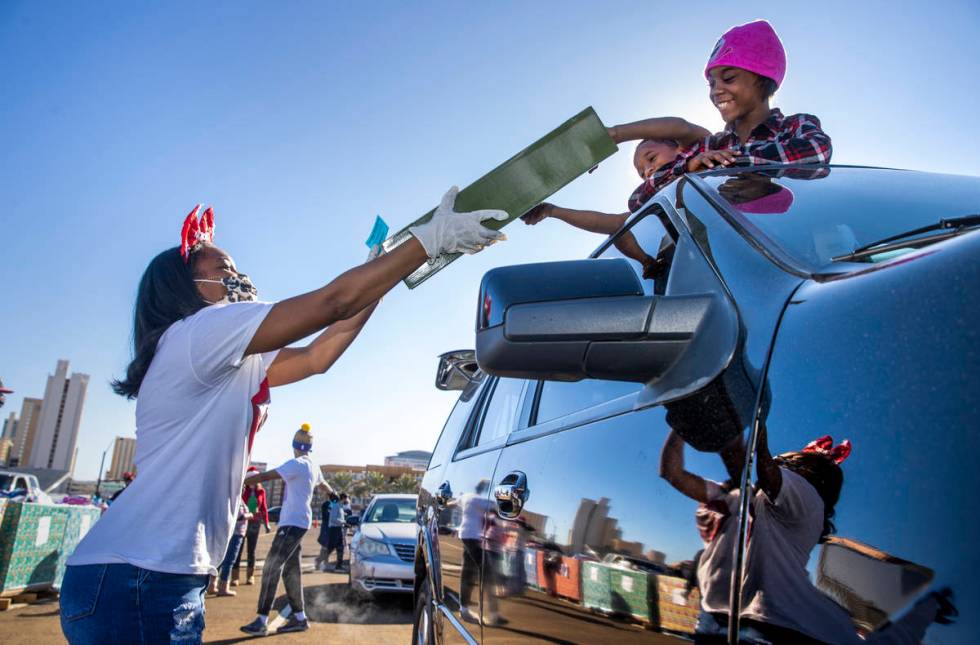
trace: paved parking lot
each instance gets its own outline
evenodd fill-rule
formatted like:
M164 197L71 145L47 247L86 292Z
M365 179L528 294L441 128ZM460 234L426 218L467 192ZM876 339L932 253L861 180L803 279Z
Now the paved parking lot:
M410 596L382 598L376 601L355 597L349 593L346 574L312 572L313 560L318 551L315 530L311 530L303 541L304 581L306 612L311 621L311 628L307 633L274 635L274 644L326 642L369 643L408 643L411 639L412 602ZM0 613L0 641L8 645L36 645L64 642L60 629L57 599ZM237 629L254 618L258 592L258 585L237 587L238 596L231 598L208 598L206 602L206 621L205 642L227 644L252 640ZM267 552L272 535L261 535L257 552L260 558ZM285 604L285 597L280 584L280 595L275 604L276 612Z

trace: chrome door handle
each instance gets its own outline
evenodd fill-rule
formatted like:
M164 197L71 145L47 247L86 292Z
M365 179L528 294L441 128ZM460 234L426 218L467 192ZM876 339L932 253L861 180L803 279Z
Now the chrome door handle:
M523 472L515 471L505 476L494 489L494 495L497 506L497 514L501 517L507 519L513 519L519 516L529 495L529 490L527 486L527 477Z
M444 507L452 498L453 494L449 482L445 480L438 488L435 494L435 498L438 504Z

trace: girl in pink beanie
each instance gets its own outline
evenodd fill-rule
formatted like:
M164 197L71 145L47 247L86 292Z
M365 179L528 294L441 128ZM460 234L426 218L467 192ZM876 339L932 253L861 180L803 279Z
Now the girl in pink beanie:
M681 149L672 163L663 166L633 193L629 201L630 210L635 211L650 199L657 190L682 174L737 163L744 165L829 163L832 153L831 139L822 129L818 118L810 114L783 115L779 108L770 108L770 100L784 79L786 68L786 55L780 39L767 21L759 20L729 29L717 42L709 57L704 73L709 85L709 96L726 124L725 131L705 137ZM610 128L610 135L618 142L639 138L681 137L700 128L681 119L669 117L650 119Z

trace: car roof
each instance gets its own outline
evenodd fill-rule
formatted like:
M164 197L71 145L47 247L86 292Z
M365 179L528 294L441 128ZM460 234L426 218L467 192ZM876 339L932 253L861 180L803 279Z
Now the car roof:
M418 495L416 494L378 494L373 496L373 499L377 500L380 499L417 499Z

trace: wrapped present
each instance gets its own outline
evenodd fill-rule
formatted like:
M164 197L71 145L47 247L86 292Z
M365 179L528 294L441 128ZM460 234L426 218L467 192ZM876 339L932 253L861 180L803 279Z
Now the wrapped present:
M506 211L509 217L502 221L493 220L483 223L490 228L499 229L521 216L579 176L589 171L617 150L617 146L593 109L590 106L459 192L455 206L455 212L466 212L485 209L497 209ZM414 288L459 257L459 253L442 255L423 265L403 281L410 288ZM383 247L387 252L410 239L409 227L429 221L435 209L385 240Z
M612 613L612 598L610 588L610 573L608 565L601 562L587 561L582 563L582 601L584 606L589 609L601 613Z
M7 592L18 590L43 590L53 585L57 576L59 559L62 555L63 538L68 516L58 506L28 503L7 503L0 526L0 591Z
M655 577L657 588L657 609L659 616L659 626L660 630L690 634L694 632L700 608L700 595L698 589L694 588L688 593L686 580L679 577L660 575Z

